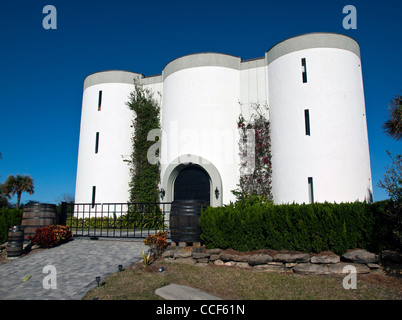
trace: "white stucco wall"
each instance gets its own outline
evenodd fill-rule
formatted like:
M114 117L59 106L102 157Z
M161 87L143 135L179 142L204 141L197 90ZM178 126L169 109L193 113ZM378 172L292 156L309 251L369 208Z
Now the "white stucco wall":
M240 73L240 96L241 112L246 120L250 120L251 116L256 113L254 109L256 104L261 107L265 106L269 106L268 83L268 68L265 59L260 59L260 60L248 62L243 62L244 66ZM269 113L265 113L268 119L269 117ZM262 61L264 65L260 65Z
M128 71L105 71L88 76L85 81L83 95L75 203L90 203L92 199L92 187L96 186L96 203L127 202L129 198L128 185L130 178L129 165L122 160L129 158L132 146L131 142L133 113L126 105L129 95L134 89L133 79L137 78L154 96L161 106L162 137L161 160L161 185L167 194L163 201L173 201L173 183L179 162L200 164L211 176L211 205L225 204L235 200L231 190L236 189L239 182L239 153L238 149L239 133L236 125L240 112L248 120L252 112L249 107L255 103L269 106L273 170L273 197L275 203L309 202L308 177L313 177L315 202L342 202L368 199L372 190L365 107L360 58L360 49L353 39L341 35L320 33L296 37L284 41L271 48L264 57L244 62L238 57L214 53L195 54L178 58L165 66L161 75L150 77ZM311 136L305 136L304 109L309 109ZM301 58L307 58L307 83L302 83ZM99 152L95 154L95 133L99 131ZM102 109L98 112L98 98L102 89ZM214 191L217 186L220 192L220 199L215 199Z
M163 109L162 126L165 137L162 141L161 176L164 177L165 170L172 161L181 156L184 162L188 162L185 155L193 155L209 161L217 168L221 176L223 190L220 190L223 203L227 203L234 198L230 190L235 189L238 182L238 134L236 126L237 118L240 112L239 99L239 71L234 69L214 66L202 66L204 67L186 68L172 73L164 80L163 93ZM213 191L217 186L212 186ZM173 199L165 199L169 202ZM170 195L172 190L168 190Z
M356 54L347 50L327 48L313 48L293 52L280 57L269 65L269 82L273 175L273 195L275 203L309 202L308 187L308 177L313 177L314 191L314 201L319 202L342 202L368 199L368 192L372 190L365 109L360 59ZM306 136L305 129L304 110L309 108L311 136ZM307 83L302 83L301 59L306 57L307 69Z
M133 114L126 104L130 93L133 89L133 85L121 83L103 83L86 88L83 95L77 174L76 190L75 199L76 203L90 203L92 199L92 186L96 186L96 202L101 203L114 202L126 202L128 198L129 167L123 158L128 159L131 151L131 136L132 130L130 126L133 118ZM96 132L99 132L99 147L97 155L95 151L95 142ZM102 102L101 111L98 111L98 99L100 90L102 90Z

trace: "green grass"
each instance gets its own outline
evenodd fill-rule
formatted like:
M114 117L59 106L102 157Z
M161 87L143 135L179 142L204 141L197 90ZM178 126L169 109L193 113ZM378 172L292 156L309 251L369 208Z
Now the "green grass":
M389 300L402 299L402 293L400 289L401 278L393 276L357 275L357 289L344 290L342 283L343 276L304 276L291 273L278 273L258 272L246 269L221 266L211 266L201 267L177 263L158 262L144 269L138 264L123 271L113 274L104 280L101 286L90 290L83 299L92 299L96 297L102 300L157 300L162 299L154 293L156 289L172 283L194 287L224 299L241 300ZM391 283L400 283L393 288L386 287L382 283L386 280ZM165 268L165 274L159 274L157 271L161 265ZM383 279L378 280L377 277L388 277Z

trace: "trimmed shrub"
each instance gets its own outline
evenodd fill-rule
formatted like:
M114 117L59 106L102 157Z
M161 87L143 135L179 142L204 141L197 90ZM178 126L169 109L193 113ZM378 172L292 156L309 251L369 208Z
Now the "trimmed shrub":
M224 249L230 248L241 251L264 249L285 250L317 253L329 250L339 254L345 253L348 249L361 248L377 252L384 249L394 249L395 245L389 241L389 232L390 226L385 217L381 214L381 210L385 210L382 205L357 202L336 204L330 203L298 204L275 205L260 198L256 198L218 208L210 207L203 211L200 218L200 223L202 231L201 238L207 248L218 247ZM377 234L378 230L381 230L381 235Z
M54 225L49 225L35 230L35 235L29 239L34 244L38 245L43 248L50 248L58 245L67 241L72 237L72 233L68 226Z
M21 225L21 221L23 212L23 209L10 209L6 207L2 207L4 208L0 208L0 243L5 243L8 239L8 229L12 226L16 226Z
M162 229L164 226L164 217L162 211L158 211L154 212L148 212L144 213L138 212L134 212L117 217L115 214L111 214L110 217L105 216L101 217L81 218L72 217L68 218L66 222L72 229L80 228L87 229L95 228L100 229Z

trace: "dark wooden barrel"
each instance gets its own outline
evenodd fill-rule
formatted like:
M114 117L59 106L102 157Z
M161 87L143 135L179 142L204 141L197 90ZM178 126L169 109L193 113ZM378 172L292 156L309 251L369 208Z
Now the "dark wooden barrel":
M24 227L24 239L28 240L28 237L33 237L36 229L44 226L56 224L57 208L55 204L51 204L35 203L24 208L21 225Z
M16 257L22 256L21 255L23 251L24 233L23 227L19 226L14 226L9 228L8 233L7 255L9 258Z
M200 242L201 228L199 223L199 219L201 214L201 207L206 208L208 204L202 200L176 200L172 202L170 213L170 232L172 241L177 242Z

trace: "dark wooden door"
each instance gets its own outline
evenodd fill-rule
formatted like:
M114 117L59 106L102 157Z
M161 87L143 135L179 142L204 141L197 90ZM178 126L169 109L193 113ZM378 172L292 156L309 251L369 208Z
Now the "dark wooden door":
M210 205L210 178L208 174L205 170L198 166L191 165L186 167L180 172L175 181L174 186L174 200L203 200L207 202L208 206Z

